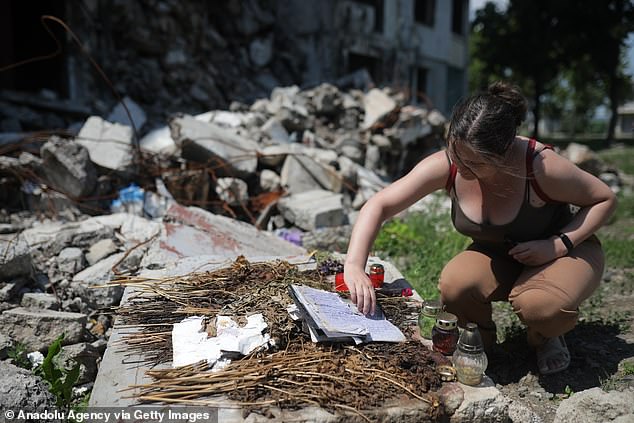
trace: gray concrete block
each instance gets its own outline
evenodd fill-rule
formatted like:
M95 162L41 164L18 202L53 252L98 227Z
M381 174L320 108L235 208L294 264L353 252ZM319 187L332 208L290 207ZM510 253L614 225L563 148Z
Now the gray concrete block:
M32 261L30 253L29 244L26 239L21 235L17 236L12 234L11 235L0 237L0 278L5 279L9 279L17 276L30 274L32 267Z
M339 226L343 224L345 216L342 204L342 195L323 190L313 190L306 192L300 193L281 198L278 202L278 208L285 218L304 230L313 230L322 227Z
M97 116L91 116L87 120L78 135L76 141L88 150L91 161L95 164L103 168L113 170L122 173L127 173L132 170L133 164L132 131L131 127L115 123L108 122Z
M60 334L65 333L64 344L78 343L82 340L87 317L83 314L46 310L39 310L20 308L4 311L0 317L0 332L16 341L25 344L29 350L45 350Z
M38 293L25 293L22 298L21 302L21 306L25 308L44 309L54 310L58 310L60 305L58 298L54 294Z
M623 392L617 391L604 392L600 387L596 387L583 391L577 392L569 398L563 400L556 412L554 423L597 422L599 421L630 422L634 421L634 394L631 388Z
M119 286L99 287L109 282L113 275L112 268L123 257L124 253L117 253L106 258L76 274L73 278L72 283L72 290L81 297L84 302L94 309L113 306L119 304L123 291L123 287Z
M206 162L212 160L218 160L227 165L237 174L251 174L256 170L257 164L256 153L259 147L257 143L238 134L235 130L222 127L212 123L200 121L191 116L186 116L181 118L176 118L170 121L171 134L176 143L181 149L183 158L200 162Z
M0 404L2 404L2 409L17 412L21 410L25 412L47 411L52 412L55 408L55 397L50 393L46 384L40 377L34 375L31 371L17 367L7 362L0 362L0 397ZM3 413L0 420L4 422L6 415ZM12 421L8 417L6 421Z
M9 337L1 333L0 334L0 360L3 360L7 358L9 350L14 346L14 344L13 340Z
M97 180L97 172L91 160L87 149L82 145L73 141L66 140L53 136L41 147L41 156L43 160L43 170L49 182L53 186L61 191L73 197L80 197L89 194L94 190Z
M101 357L101 355L97 348L96 348L89 343L82 343L63 346L59 356L59 362L62 363L65 368L72 369L76 363L80 365L80 374L77 383L82 384L94 380L97 374L98 367L97 362Z
M116 252L118 249L116 245L112 239L102 239L94 244L90 247L88 252L85 257L87 262L91 266L106 257Z
M0 282L0 302L10 301L17 298L19 294L22 289L27 282L27 279L22 277L11 280L10 282Z
M342 188L342 178L333 166L318 162L312 158L304 155L288 155L281 170L281 182L282 186L286 187L288 192L293 193L299 193L316 189L323 189L334 192L340 192Z
M84 268L84 258L82 250L73 246L68 248L64 248L59 254L57 258L57 262L58 268L61 272L72 275L80 271Z
M392 99L380 89L374 88L369 91L364 97L363 102L364 102L365 116L363 126L364 130L371 127L396 108L396 102Z
M280 175L280 182L286 191L291 194L323 189L319 183L305 167L301 163L298 158L292 155L286 156Z

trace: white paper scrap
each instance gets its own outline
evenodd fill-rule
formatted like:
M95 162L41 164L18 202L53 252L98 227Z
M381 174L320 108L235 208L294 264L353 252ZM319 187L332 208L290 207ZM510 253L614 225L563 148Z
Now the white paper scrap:
M245 355L270 342L270 335L261 333L267 326L261 313L247 317L247 323L244 327L240 327L237 322L226 316L217 316L216 324L217 337L209 337L203 327L204 318L199 316L189 317L174 325L172 332L173 355L172 366L177 367L195 363L205 359L211 366L221 359L223 352L236 352Z
M209 364L213 364L222 354L219 346L214 338L209 338L203 327L204 317L194 316L185 319L178 323L174 324L172 332L173 357L172 364L173 367L179 367L195 363L202 360L206 360Z

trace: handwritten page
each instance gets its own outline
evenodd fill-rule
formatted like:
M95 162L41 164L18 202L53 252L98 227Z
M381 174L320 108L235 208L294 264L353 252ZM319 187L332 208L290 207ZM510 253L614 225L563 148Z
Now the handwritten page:
M359 312L354 304L347 300L342 299L337 293L325 291L301 285L291 285L292 294L302 306L316 327L322 331L327 338L335 338L348 336L361 337L367 341L384 342L403 342L405 338L401 331L386 319L378 306L374 316L366 316Z

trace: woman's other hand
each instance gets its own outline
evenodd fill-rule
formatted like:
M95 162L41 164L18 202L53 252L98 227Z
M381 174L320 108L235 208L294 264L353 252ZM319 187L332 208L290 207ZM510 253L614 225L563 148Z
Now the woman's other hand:
M350 292L351 301L356 305L359 311L365 315L374 315L376 304L376 298L374 288L369 278L362 267L350 266L345 266L344 271L344 280Z
M563 249L557 243L558 237L549 239L524 242L519 243L509 250L508 252L514 259L523 264L531 266L538 266L549 262L568 253L564 245Z

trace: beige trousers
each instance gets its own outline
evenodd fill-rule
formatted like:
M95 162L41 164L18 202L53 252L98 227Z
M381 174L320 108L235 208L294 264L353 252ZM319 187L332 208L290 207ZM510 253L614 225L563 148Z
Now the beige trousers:
M443 270L438 285L445 310L458 316L460 327L470 321L478 324L486 347L490 348L496 339L496 326L492 319L492 301L509 301L515 312L528 329L528 341L531 346L541 345L548 338L559 336L573 329L577 322L579 305L592 294L601 281L604 267L604 255L599 241L593 236L573 249L568 255L537 267L526 266L516 261L506 254L494 252L474 243L466 250L449 261Z

